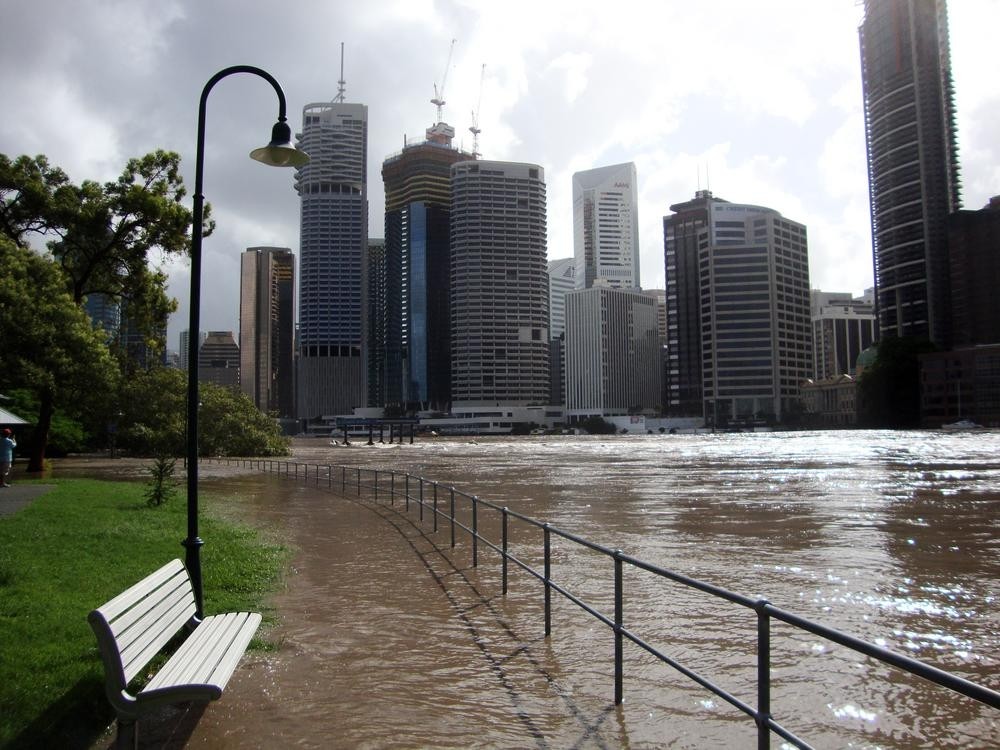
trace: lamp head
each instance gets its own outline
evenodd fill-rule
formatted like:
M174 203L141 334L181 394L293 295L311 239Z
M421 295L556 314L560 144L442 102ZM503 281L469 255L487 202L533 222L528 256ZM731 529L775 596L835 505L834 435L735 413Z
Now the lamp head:
M271 141L267 146L255 149L249 153L251 158L262 163L272 166L300 168L309 163L310 159L307 154L294 146L291 142L291 133L290 128L284 120L280 120L273 125Z

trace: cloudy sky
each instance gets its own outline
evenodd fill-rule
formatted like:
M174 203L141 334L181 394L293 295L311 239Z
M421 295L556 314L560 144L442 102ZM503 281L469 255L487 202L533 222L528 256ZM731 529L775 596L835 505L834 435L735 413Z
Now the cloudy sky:
M285 91L293 131L299 127L303 105L335 97L344 41L347 99L369 105L370 236L383 236L381 161L432 124L434 84L441 82L452 38L457 40L447 78L445 116L471 151L470 119L480 95L481 65L486 64L480 111L480 149L484 158L539 163L547 174L549 259L572 255L571 177L575 171L632 160L638 168L642 287L663 288L662 219L671 204L688 199L701 186L730 201L766 205L808 226L812 287L859 293L872 283L872 273L857 29L863 10L857 0L722 0L700 3L678 0L505 0L290 0L280 6L258 0L0 0L0 101L0 152L11 155L44 153L76 181L114 179L128 159L161 147L181 153L189 188L193 186L197 106L202 86L216 71L236 63L260 66L275 76ZM277 111L274 93L263 80L247 75L229 77L214 88L208 106L205 189L219 227L204 247L202 329L236 329L240 251L254 245L298 246L298 205L290 171L267 169L244 157L267 140ZM949 14L965 207L979 208L1000 191L1000 92L996 87L995 32L1000 26L1000 0L950 0ZM187 261L170 262L171 292L181 303L170 325L170 349L187 322Z

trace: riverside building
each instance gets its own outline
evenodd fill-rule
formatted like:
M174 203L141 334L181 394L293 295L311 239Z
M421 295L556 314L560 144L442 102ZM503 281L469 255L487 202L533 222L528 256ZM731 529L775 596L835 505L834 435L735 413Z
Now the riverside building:
M307 104L303 110L303 126L296 145L311 156L310 163L296 171L295 187L301 198L297 406L299 419L312 419L345 412L366 404L367 361L364 342L368 208L367 203L367 105L343 102L342 92L334 102Z
M565 380L564 376L565 366L564 356L565 322L565 295L575 290L575 259L571 257L548 261L550 326L550 391L549 402L554 405L565 404Z
M294 382L294 256L290 248L254 247L246 250L241 257L240 314L239 346L240 350L240 387L261 411L283 418L291 418L295 416Z
M401 152L390 156L383 162L382 173L385 189L385 291L386 311L383 402L374 405L397 404L416 409L446 411L451 400L451 323L450 298L451 276L451 168L454 163L475 159L475 155L453 148L454 128L441 121L427 130L425 142L405 146Z
M690 408L696 392L707 423L782 421L797 408L799 384L811 377L813 366L806 228L769 208L727 202L701 190L692 201L671 206L673 214L665 217L665 265L667 288L668 369L674 381L670 383L671 408ZM690 382L693 372L698 372L701 382Z
M947 216L960 207L960 187L946 8L945 0L865 0L863 21L859 29L861 54L877 313L880 335L927 337L942 348L949 348L951 339L951 310L947 232Z
M208 382L238 390L240 386L240 351L232 331L209 331L199 350L198 369L199 381Z
M589 288L596 285L605 285L617 288L636 288L640 287L636 171L634 163L625 163L578 172L573 175L573 208L576 281L578 288Z
M566 295L565 377L566 417L571 424L593 415L604 417L645 414L657 417L661 410L661 349L656 299L637 290L597 286L589 289L577 290Z
M546 268L546 194L543 168L533 164L491 161L462 161L451 166L452 189L451 212L451 390L453 414L458 406L507 404L514 405L543 404L548 402L549 289Z
M855 373L857 360L861 352L873 345L875 335L874 290L867 290L863 296L855 298L851 293L838 293L811 290L811 317L812 321L815 371L813 378L818 381Z

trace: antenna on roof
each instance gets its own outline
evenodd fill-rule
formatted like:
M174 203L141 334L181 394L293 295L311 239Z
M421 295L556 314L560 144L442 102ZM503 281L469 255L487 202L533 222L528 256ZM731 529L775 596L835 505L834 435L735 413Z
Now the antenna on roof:
M338 80L338 91L336 96L333 101L337 103L341 103L344 102L346 86L346 82L344 78L344 44L342 41L341 45L340 68L340 77Z

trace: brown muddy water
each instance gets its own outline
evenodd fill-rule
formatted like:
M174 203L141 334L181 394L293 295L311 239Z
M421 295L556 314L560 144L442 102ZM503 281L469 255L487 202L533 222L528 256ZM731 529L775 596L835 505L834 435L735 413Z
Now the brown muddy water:
M438 482L443 506L449 485L644 560L781 607L999 690L1000 620L997 610L1000 534L1000 433L818 432L739 435L420 439L413 445L332 447L326 440L296 441L294 461L392 470L420 475ZM249 653L220 702L210 705L192 730L174 742L192 747L755 747L753 721L631 644L625 646L623 705L613 706L613 638L609 628L554 593L551 638L543 637L542 586L512 565L509 593L501 596L498 555L480 545L478 568L472 568L470 542L460 533L452 550L447 527L387 499L385 475L378 504L307 481L207 463L200 469L205 489L225 496L235 512L287 538L296 550L286 588L273 601L282 622L271 634L276 651ZM818 748L997 747L1000 713L776 622L772 626L772 712L777 719ZM751 704L755 703L755 620L753 613L642 573L625 573L625 627ZM606 557L554 540L552 578L609 616L613 613L612 565ZM511 526L511 552L541 568L541 533L517 524ZM483 512L480 529L499 541L498 521Z

